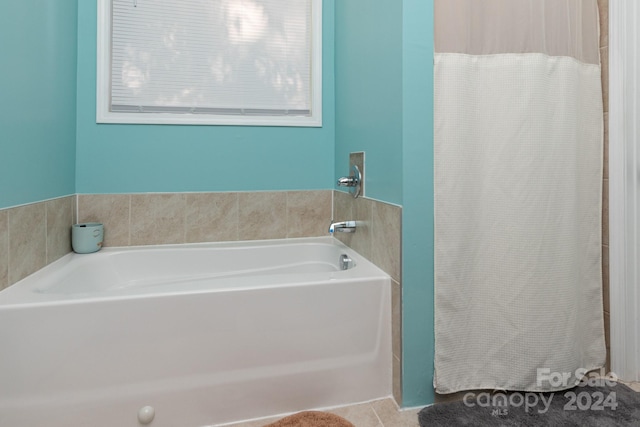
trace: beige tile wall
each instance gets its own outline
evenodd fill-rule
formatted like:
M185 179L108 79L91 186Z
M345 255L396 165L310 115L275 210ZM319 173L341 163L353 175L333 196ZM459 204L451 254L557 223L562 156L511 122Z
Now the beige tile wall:
M340 191L334 191L334 206L333 217L334 221L357 220L356 233L334 233L337 238L371 261L392 277L392 315L393 369L393 397L400 406L402 401L401 374L402 348L401 301L402 297L401 278L401 239L402 207L366 198L360 198L354 199L350 194Z
M608 157L609 145L609 45L609 0L598 0L600 16L600 49L602 69L602 80L604 115L604 151L603 196L602 234L603 294L605 326L605 335L607 350L607 372L610 368L609 357L610 352L609 329L610 306L609 305L609 229L608 225L609 219L608 199L609 189Z
M52 262L58 259L71 251L70 229L74 219L75 196L69 196L46 201L0 210L0 289L4 289Z
M221 193L118 194L112 195L85 195L71 196L0 210L0 290L5 288L63 256L71 251L70 228L74 222L103 222L105 226L105 246L118 246L284 238L326 236L332 210L332 190L327 190L310 191Z
M104 246L119 246L249 240L326 236L331 217L332 191L328 190L306 191L240 192L210 193L123 194L107 195L102 194L78 195L78 210L79 222L103 222L105 229Z

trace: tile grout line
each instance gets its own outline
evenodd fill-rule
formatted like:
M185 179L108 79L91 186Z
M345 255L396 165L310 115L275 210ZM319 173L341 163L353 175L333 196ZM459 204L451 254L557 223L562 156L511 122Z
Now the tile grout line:
M368 405L369 407L373 412L378 420L379 424L379 426L385 427L384 424L384 423L377 412L374 407L370 402Z

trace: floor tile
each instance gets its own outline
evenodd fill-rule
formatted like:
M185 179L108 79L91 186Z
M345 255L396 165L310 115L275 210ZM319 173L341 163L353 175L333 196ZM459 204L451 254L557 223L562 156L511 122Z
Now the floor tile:
M387 398L380 400L359 404L323 410L345 418L357 427L419 427L418 418L418 413L421 408L417 408L406 410L400 410L392 398ZM225 424L219 427L263 427L280 419L285 417L285 415L256 420L240 422L232 424Z
M640 382L631 382L619 381L624 384L633 390L637 392L640 392Z
M345 418L357 427L384 427L377 415L370 403L363 403L329 410L325 411Z
M421 409L413 409L401 411L393 400L391 398L372 402L371 405L385 427L419 427L417 412Z

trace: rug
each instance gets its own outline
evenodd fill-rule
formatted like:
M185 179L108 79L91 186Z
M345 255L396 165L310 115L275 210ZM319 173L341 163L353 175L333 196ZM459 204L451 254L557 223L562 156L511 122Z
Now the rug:
M264 427L355 427L353 424L343 418L333 414L315 411L305 411L288 416L276 422L269 424Z
M640 426L640 394L619 383L608 382L602 385L586 385L568 390L554 393L514 392L507 393L474 391L466 394L462 401L439 404L422 409L418 414L420 427L487 426L496 426L609 427Z

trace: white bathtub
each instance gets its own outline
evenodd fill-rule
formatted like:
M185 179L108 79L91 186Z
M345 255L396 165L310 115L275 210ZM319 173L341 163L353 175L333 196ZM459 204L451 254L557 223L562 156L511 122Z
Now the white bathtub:
M0 427L139 426L137 411L146 404L155 407L156 414L151 426L196 427L370 400L391 395L390 279L386 274L333 238L104 249L99 253L84 255L70 254L0 293ZM340 254L351 256L356 266L342 272L337 266Z

